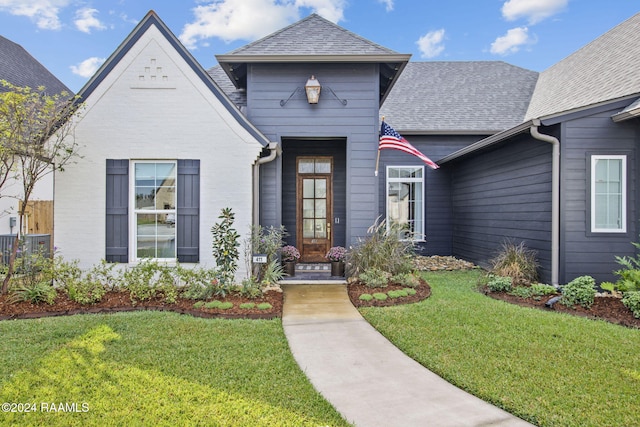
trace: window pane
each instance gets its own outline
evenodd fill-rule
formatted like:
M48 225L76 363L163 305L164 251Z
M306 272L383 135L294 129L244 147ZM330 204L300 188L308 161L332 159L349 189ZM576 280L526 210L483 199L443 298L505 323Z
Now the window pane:
M315 222L315 237L318 238L326 238L326 220L324 219L317 219Z
M316 200L315 201L315 217L317 218L321 218L326 219L326 199L318 199Z
M592 205L593 215L593 223L592 227L602 230L622 230L625 228L623 207L624 197L624 168L623 159L619 158L600 158L595 160L592 186L594 207Z
M314 228L314 220L312 219L304 219L303 222L303 237L306 238L313 238L315 237Z
M318 173L331 173L331 160L329 159L316 159L315 162L315 172Z
M315 214L314 209L314 200L312 199L304 199L303 202L303 218L314 218Z
M312 179L304 179L303 182L303 198L313 198L315 193L314 188L314 180Z
M423 176L422 167L411 167L397 168L388 168L388 179L394 179L387 182L387 217L390 224L396 224L401 226L404 230L401 237L408 239L410 238L419 239L424 239L424 217L423 213L424 207L423 184L422 180Z
M155 201L155 187L142 187L136 186L136 194L135 209L148 210L153 210Z
M315 198L326 198L327 192L327 184L326 179L316 179L315 182Z
M301 173L313 173L314 171L314 163L313 159L300 159L298 165L298 172Z
M157 189L156 196L156 209L161 210L171 210L175 209L175 187L161 187Z
M155 258L156 256L155 244L156 222L156 214L138 214L136 223L137 235L137 258Z

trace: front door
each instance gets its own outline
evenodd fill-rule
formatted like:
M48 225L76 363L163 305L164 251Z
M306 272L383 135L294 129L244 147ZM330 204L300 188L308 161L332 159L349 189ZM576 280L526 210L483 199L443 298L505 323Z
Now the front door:
M296 196L297 216L297 245L300 251L302 262L326 262L325 256L331 246L332 196L332 184L333 162L332 157L297 157L297 187Z

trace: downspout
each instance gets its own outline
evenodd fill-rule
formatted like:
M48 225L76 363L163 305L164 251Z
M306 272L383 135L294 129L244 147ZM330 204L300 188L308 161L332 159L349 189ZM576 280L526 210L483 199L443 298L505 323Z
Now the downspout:
M530 132L533 138L546 142L551 143L553 147L552 156L552 225L551 248L551 279L553 285L558 285L559 275L560 230L560 143L558 139L553 136L539 133L538 128L541 124L539 119L534 119L530 128Z
M281 152L281 148L277 142L270 142L267 147L270 151L269 155L265 157L259 157L253 166L253 172L254 176L253 183L253 224L257 226L259 225L260 204L260 165L268 163L276 159L277 155Z

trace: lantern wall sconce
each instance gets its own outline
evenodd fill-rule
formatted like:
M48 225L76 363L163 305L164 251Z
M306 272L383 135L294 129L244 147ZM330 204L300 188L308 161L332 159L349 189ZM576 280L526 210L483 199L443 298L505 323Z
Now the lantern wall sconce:
M319 101L320 94L322 87L313 74L307 81L304 88L307 98L308 104L317 104ZM297 92L301 91L301 87L297 87L286 100L281 100L280 104L283 108L289 101ZM347 99L340 99L330 87L326 86L324 87L343 105L347 106Z

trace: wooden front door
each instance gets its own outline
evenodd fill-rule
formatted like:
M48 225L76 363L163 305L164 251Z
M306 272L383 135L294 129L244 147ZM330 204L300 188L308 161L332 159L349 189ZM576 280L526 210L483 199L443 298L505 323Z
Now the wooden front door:
M331 232L332 212L332 182L333 164L332 157L297 157L297 184L296 199L297 213L297 245L300 251L302 262L327 262L325 256L331 246L332 238Z

